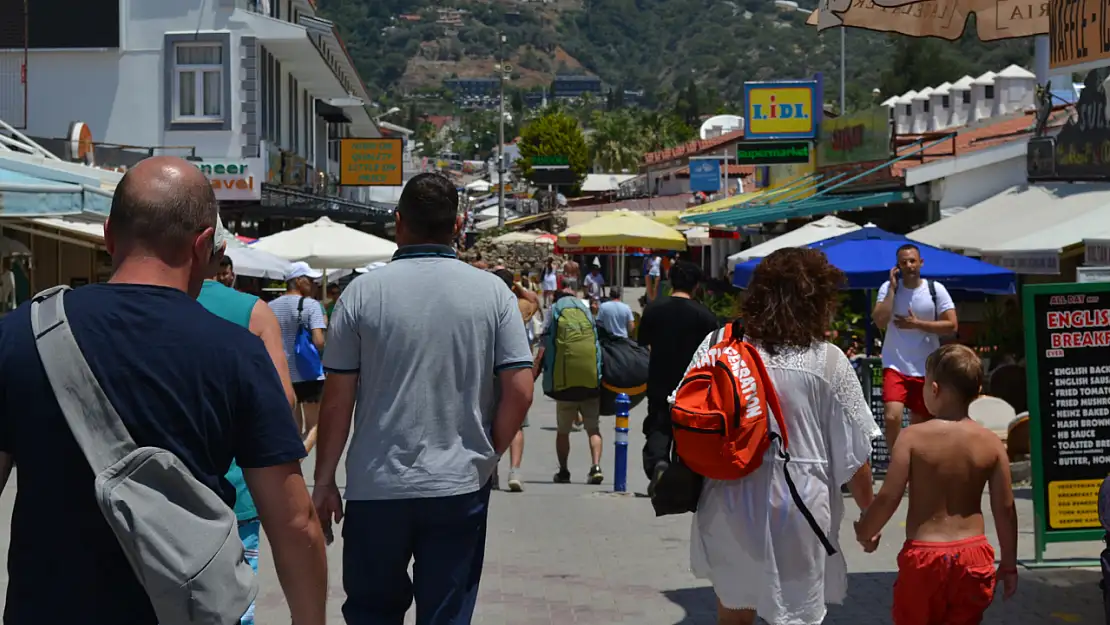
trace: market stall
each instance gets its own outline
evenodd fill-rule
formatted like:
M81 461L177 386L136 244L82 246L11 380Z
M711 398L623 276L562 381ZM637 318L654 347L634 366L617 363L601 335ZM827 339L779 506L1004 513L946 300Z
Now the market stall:
M686 237L676 230L641 214L626 210L617 210L602 215L596 218L569 228L558 235L556 252L574 254L615 254L617 259L617 275L621 277L621 285L625 276L624 261L626 253L660 250L673 251L685 251L687 247Z

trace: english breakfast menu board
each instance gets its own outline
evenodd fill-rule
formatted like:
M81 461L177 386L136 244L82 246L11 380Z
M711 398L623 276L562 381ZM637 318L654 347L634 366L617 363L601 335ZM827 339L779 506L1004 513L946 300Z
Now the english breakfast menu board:
M1026 343L1026 361L1031 425L1034 499L1039 528L1050 541L1053 534L1095 530L1090 539L1099 539L1098 495L1100 487L1110 471L1110 283L1030 285L1023 288ZM1074 535L1060 540L1084 540Z

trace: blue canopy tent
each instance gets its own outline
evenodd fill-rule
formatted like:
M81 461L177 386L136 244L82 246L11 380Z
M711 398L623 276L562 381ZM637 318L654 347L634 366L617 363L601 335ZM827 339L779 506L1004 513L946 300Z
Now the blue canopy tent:
M813 243L807 247L824 251L830 262L846 274L849 289L877 289L889 279L890 270L894 266L897 249L906 244L913 244L919 248L923 262L921 274L924 278L937 280L950 290L962 290L996 294L1011 294L1016 292L1016 278L1012 271L952 252L918 243L900 235L888 232L874 226L866 226L859 230ZM737 265L734 270L733 285L745 289L761 259L756 258Z

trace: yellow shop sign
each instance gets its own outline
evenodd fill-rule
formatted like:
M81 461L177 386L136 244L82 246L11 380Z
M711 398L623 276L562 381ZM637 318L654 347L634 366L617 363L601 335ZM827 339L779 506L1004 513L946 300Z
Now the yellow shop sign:
M817 81L749 82L744 84L746 120L745 140L798 139L810 139L816 136L820 116Z

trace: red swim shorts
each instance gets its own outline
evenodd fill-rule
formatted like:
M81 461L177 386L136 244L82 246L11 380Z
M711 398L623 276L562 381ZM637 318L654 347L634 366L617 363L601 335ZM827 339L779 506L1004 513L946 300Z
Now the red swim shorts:
M937 543L907 540L897 559L899 571L895 584L892 617L895 625L978 625L993 599L995 584L994 549L983 535L958 541Z
M925 405L923 397L924 385L924 378L905 375L896 370L886 367L883 371L883 389L882 398L884 402L901 402L912 412L924 418L929 418L930 414Z

